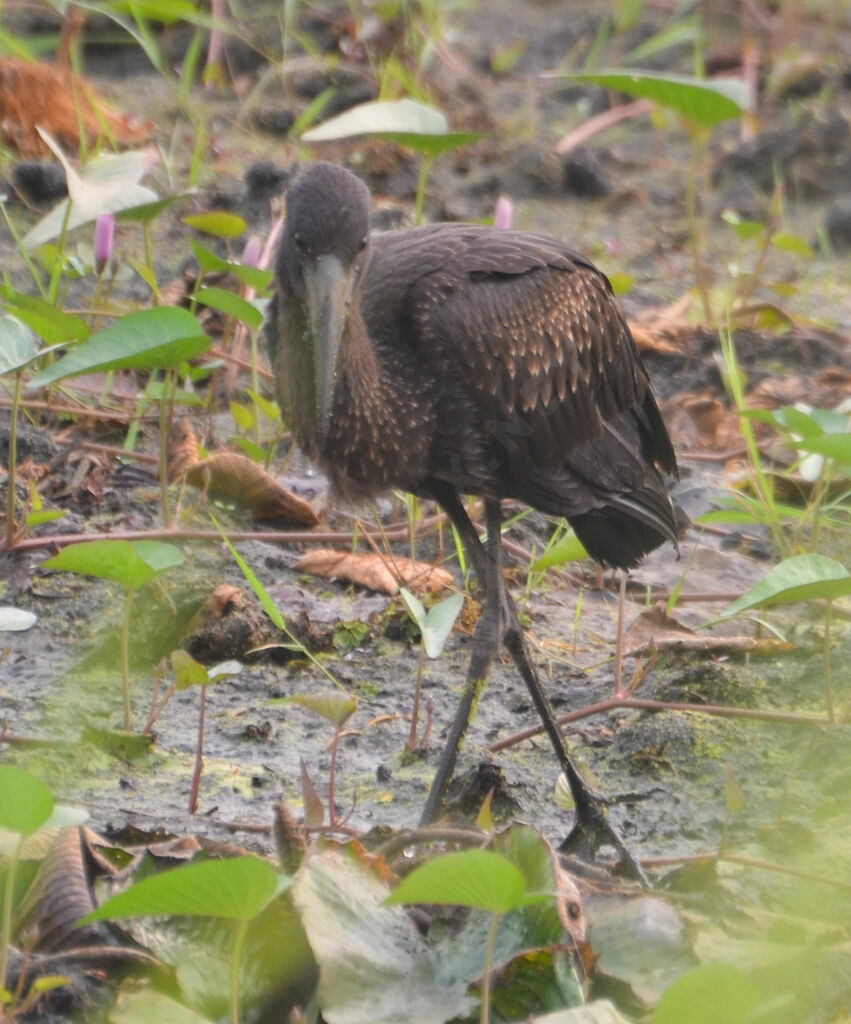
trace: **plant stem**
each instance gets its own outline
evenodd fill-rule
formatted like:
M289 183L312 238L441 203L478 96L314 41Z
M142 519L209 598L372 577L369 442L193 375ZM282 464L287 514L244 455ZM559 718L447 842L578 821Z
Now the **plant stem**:
M198 733L195 763L190 793L188 810L189 814L195 814L197 810L200 782L203 769L203 743L206 708L206 697L207 687L202 684L201 689Z
M20 234L9 217L5 202L0 199L0 208L7 226L14 239L17 253L22 257L42 297L47 301L48 293L39 270L23 243Z
M415 204L415 227L422 224L423 217L426 185L432 162L435 157L425 156L423 159L420 170L417 188Z
M49 304L56 305L62 276L65 253L64 248L72 206L72 201L69 195L57 243L56 261L53 267L47 296Z
M7 868L2 914L2 921L0 925L0 990L5 989L9 950L11 943L12 909L16 871L25 836L21 835ZM2 1015L2 1006L0 1006L0 1015Z
M830 660L831 628L832 609L833 601L829 598L826 605L825 620L825 628L823 646L824 672L828 718L831 724L836 723L833 697Z
M416 682L414 700L411 715L411 726L407 748L411 751L415 751L417 744L417 735L418 721L422 682L424 670L425 658L425 644L421 639L417 679Z
M625 623L625 604L627 575L625 571L621 571L621 576L619 588L618 612L616 638L616 647L614 671L614 681L615 697L621 697L625 695L622 690L623 676L623 663Z
M172 368L164 371L162 396L160 402L160 448L159 471L161 498L164 525L167 529L171 523L168 495L168 445L171 422L171 414L175 385L175 372Z
M155 274L155 267L149 221L145 221L143 225L143 237L145 257L145 261L149 271L150 280L149 284L152 289L152 300L154 305L157 306L161 304L161 298Z
M494 914L492 924L488 936L485 953L485 958L482 981L480 1024L489 1024L490 1018L490 996L493 955L496 937L502 914Z
M338 724L335 728L331 743L331 758L329 771L328 800L328 812L329 826L333 828L336 824L335 798L336 778L336 768L338 745L341 728Z
M129 648L129 632L133 606L136 590L130 589L126 593L124 612L121 633L121 647L124 707L124 728L126 732L132 732L132 717L130 695Z
M247 919L239 922L234 940L234 944L231 958L230 973L230 1024L239 1024L239 968L249 923Z
M749 419L741 414L747 405L742 380L741 372L738 364L730 320L719 334L725 373L725 384L739 414L740 428L744 439L753 476L753 484L756 496L765 514L765 521L771 533L773 541L779 551L785 555L791 554L774 499L774 491L771 481L764 472L762 466L762 457Z
M18 412L21 399L22 383L22 372L19 371L15 376L15 384L12 403L9 439L8 474L7 517L7 551L12 549L15 533L15 510L16 492L15 488L16 468L16 449L18 418Z
M712 312L703 259L702 244L702 227L697 211L698 169L704 154L704 137L700 128L693 125L688 127L692 143L687 182L686 201L690 243L697 287L701 300L706 325L712 325Z

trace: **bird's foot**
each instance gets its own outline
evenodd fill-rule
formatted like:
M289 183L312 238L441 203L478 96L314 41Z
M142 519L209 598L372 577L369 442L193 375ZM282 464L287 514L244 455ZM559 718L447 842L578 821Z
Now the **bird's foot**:
M581 798L576 801L576 820L569 834L558 847L559 852L570 855L586 863L592 863L598 850L603 846L612 846L618 855L617 866L621 873L637 881L644 887L649 887L649 882L642 867L608 817L608 808L624 797L606 797L594 791L583 781L578 783L582 789ZM576 787L578 780L574 778L571 783L571 788L577 797Z

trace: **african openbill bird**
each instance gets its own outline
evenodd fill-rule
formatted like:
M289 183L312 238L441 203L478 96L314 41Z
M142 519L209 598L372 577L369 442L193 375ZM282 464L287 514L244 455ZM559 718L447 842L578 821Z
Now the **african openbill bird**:
M554 239L471 224L441 224L369 235L370 195L365 185L344 168L322 162L311 165L286 192L286 219L276 264L276 292L265 329L285 417L303 451L323 468L338 495L364 499L393 486L437 501L455 525L485 592L464 693L422 816L425 824L435 817L474 705L502 641L521 672L574 794L578 821L563 847L591 855L604 838L636 867L605 817L601 798L593 794L572 761L528 653L514 602L503 587L500 500L517 498L542 511L567 518L591 556L604 565L628 569L666 540L676 543L675 517L660 471L676 473L675 455L634 342L606 277L588 261ZM462 493L483 497L488 538L482 544L462 504Z

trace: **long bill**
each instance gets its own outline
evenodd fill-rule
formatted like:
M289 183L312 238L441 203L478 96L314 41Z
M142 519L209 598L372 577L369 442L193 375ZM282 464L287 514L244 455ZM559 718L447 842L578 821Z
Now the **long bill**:
M347 309L353 291L353 275L334 254L324 254L317 259L305 276L306 295L314 360L317 427L320 438L324 440L329 431L336 381L338 359L346 323Z

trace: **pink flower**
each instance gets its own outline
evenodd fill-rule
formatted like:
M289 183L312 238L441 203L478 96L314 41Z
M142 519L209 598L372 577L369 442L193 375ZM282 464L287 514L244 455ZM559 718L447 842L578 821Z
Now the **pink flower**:
M495 208L494 219L494 224L497 228L504 229L511 229L513 225L514 213L514 208L511 199L504 195L500 195L497 200Z
M99 277L103 273L112 255L115 229L115 215L110 213L99 216L96 222L94 237L94 252L95 268Z
M257 268L262 251L263 245L263 240L259 235L253 234L248 239L245 245L240 261L244 266Z

